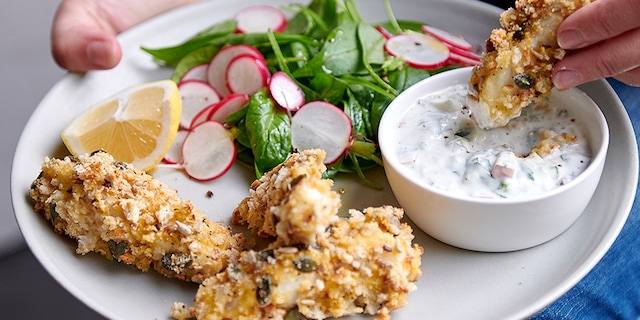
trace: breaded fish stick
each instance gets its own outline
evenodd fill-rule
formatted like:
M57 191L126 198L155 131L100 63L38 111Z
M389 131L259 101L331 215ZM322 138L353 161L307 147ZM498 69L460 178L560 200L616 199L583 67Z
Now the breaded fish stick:
M173 304L172 315L178 319L196 318L201 319L284 319L288 314L298 313L310 319L322 319L362 313L388 318L389 311L406 305L406 295L416 288L414 283L421 275L420 265L423 248L413 243L412 227L400 222L404 211L392 207L366 208L363 212L351 210L349 219L340 219L326 232L321 235L316 245L272 248L261 252L246 251L223 272L205 281L198 290L193 308L181 303Z
M326 228L338 219L337 213L341 205L339 195L331 189L333 185L333 181L329 179L322 179L322 175L326 168L323 163L326 153L322 150L308 150L298 153L294 153L283 163L270 171L252 183L249 196L243 200L234 211L232 217L232 223L246 226L263 237L277 237L279 245L308 244L313 244L317 235L323 233Z
M243 249L245 240L241 234L232 234L229 227L210 221L188 201L178 198L177 192L144 172L136 170L124 163L115 161L112 156L103 151L77 158L67 157L63 159L45 159L40 176L32 183L30 194L34 201L35 211L44 215L52 224L55 230L77 240L78 244L76 252L83 255L94 250L109 259L132 265L146 272L152 268L166 276L199 283L225 269L230 259L236 257Z
M504 126L512 119L520 115L522 109L541 98L550 94L553 87L551 75L554 64L565 56L565 51L558 46L556 32L561 22L574 11L591 2L591 0L517 0L514 6L501 14L500 21L502 28L493 30L486 44L486 51L482 57L482 64L473 68L469 84L468 105L477 124L482 128L487 129Z

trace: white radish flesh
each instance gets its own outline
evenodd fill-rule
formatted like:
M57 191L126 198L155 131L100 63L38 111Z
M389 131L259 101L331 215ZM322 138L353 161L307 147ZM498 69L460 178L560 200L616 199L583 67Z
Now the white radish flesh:
M269 88L272 98L282 107L291 111L295 111L299 110L305 102L305 98L304 93L298 84L290 77L285 72L279 71L274 73L269 84Z
M252 46L243 44L233 45L224 47L216 54L214 56L210 62L207 71L207 81L219 92L222 97L226 97L231 93L228 88L226 80L226 73L229 63L235 58L240 55L247 54L252 55L257 58L262 60L264 63L264 58L260 52Z
M428 34L449 45L459 48L463 50L467 50L469 51L473 49L473 45L463 38L464 37L454 35L448 32L432 26L422 25L421 29L424 33Z
M216 105L210 113L208 120L216 121L221 123L225 123L227 118L232 114L239 110L246 105L249 100L249 96L242 94L235 93L226 97Z
M192 122L195 116L208 106L220 101L220 97L216 90L207 82L195 80L190 80L181 82L178 88L181 96L182 104L182 110L180 122L180 126L183 128L190 128Z
M465 50L455 47L447 45L449 48L452 55L455 54L467 57L467 58L479 60L481 59L481 55L478 54L470 50Z
M180 81L182 82L185 81L192 80L207 81L207 74L208 64L202 64L191 68L184 74Z
M450 56L450 62L453 64L463 66L470 66L481 65L482 63L483 62L479 59L470 58L466 56L462 55L452 52Z
M177 164L182 162L182 148L183 142L185 138L189 131L184 129L182 129L177 131L175 139L168 150L165 154L163 158L163 162L169 164Z
M215 179L221 176L229 170L235 160L236 154L235 144L227 129L221 123L214 121L207 121L191 129L189 133L185 138L182 147L182 166L185 171L191 178L201 181L207 181Z
M441 67L446 65L450 54L449 50L442 42L435 38L430 36L419 34L403 34L390 37L385 44L385 49L390 55L400 57L404 59L406 63L414 67L428 69Z
M209 120L211 112L213 111L220 102L218 102L210 105L202 109L199 113L195 115L189 127L190 128L192 128L204 122Z
M265 63L260 59L248 54L242 54L231 60L227 68L226 75L226 80L228 88L231 93L237 93L250 95L254 93L258 90L268 85L270 77L270 73Z
M291 120L291 127L292 145L295 150L303 150L319 148L325 150L327 154L324 163L330 164L336 161L347 152L351 142L352 125L349 117L339 108L332 104L321 101L313 101L306 104L295 113Z
M241 10L236 14L235 18L237 21L237 31L241 33L266 32L270 30L274 32L281 32L285 30L287 26L287 19L283 12L277 8L265 5L255 5Z

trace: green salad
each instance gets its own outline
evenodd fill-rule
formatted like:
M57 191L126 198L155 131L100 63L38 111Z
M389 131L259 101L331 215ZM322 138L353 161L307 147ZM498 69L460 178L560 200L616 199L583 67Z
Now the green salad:
M379 187L367 179L365 170L382 165L380 150L377 145L377 130L379 122L388 104L402 91L433 74L463 65L452 60L428 66L408 62L406 57L391 52L386 46L389 39L399 35L424 35L424 22L403 21L395 18L388 0L370 4L384 6L389 20L376 23L364 21L353 0L313 0L309 5L293 4L280 8L287 18L281 30L267 30L260 32L238 32L239 19L234 18L217 22L176 46L161 48L141 47L160 64L174 69L171 79L180 84L187 72L195 67L208 64L222 48L234 45L249 45L259 51L270 74L281 72L289 76L302 91L306 102L323 101L336 106L348 116L352 125L349 142L341 156L327 164L326 177L332 177L340 173L356 173L365 184L375 188ZM225 126L234 140L236 155L235 159L254 166L257 178L281 163L293 152L291 119L297 111L281 107L275 102L267 86L248 95L247 104L226 118Z

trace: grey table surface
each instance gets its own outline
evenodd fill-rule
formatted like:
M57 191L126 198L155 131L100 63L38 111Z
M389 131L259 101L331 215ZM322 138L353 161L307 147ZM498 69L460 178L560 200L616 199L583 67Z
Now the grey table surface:
M1 129L0 141L2 145L0 175L2 180L0 198L0 311L0 319L98 319L102 318L73 297L48 274L29 251L26 246L14 218L10 195L10 185L11 167L14 152L23 127L38 104L52 86L64 76L65 72L56 65L50 56L49 43L50 26L59 0L4 0L0 5L0 107L3 113L0 117Z

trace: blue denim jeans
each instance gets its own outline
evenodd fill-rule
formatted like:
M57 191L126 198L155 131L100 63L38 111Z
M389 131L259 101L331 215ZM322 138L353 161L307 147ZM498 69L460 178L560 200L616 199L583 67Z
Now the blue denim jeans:
M530 319L593 319L604 320L609 319L640 320L640 205L637 192L635 201L627 221L613 245L596 266L573 288L555 302ZM630 117L637 138L640 142L640 88L628 86L615 80L608 80L621 99Z

